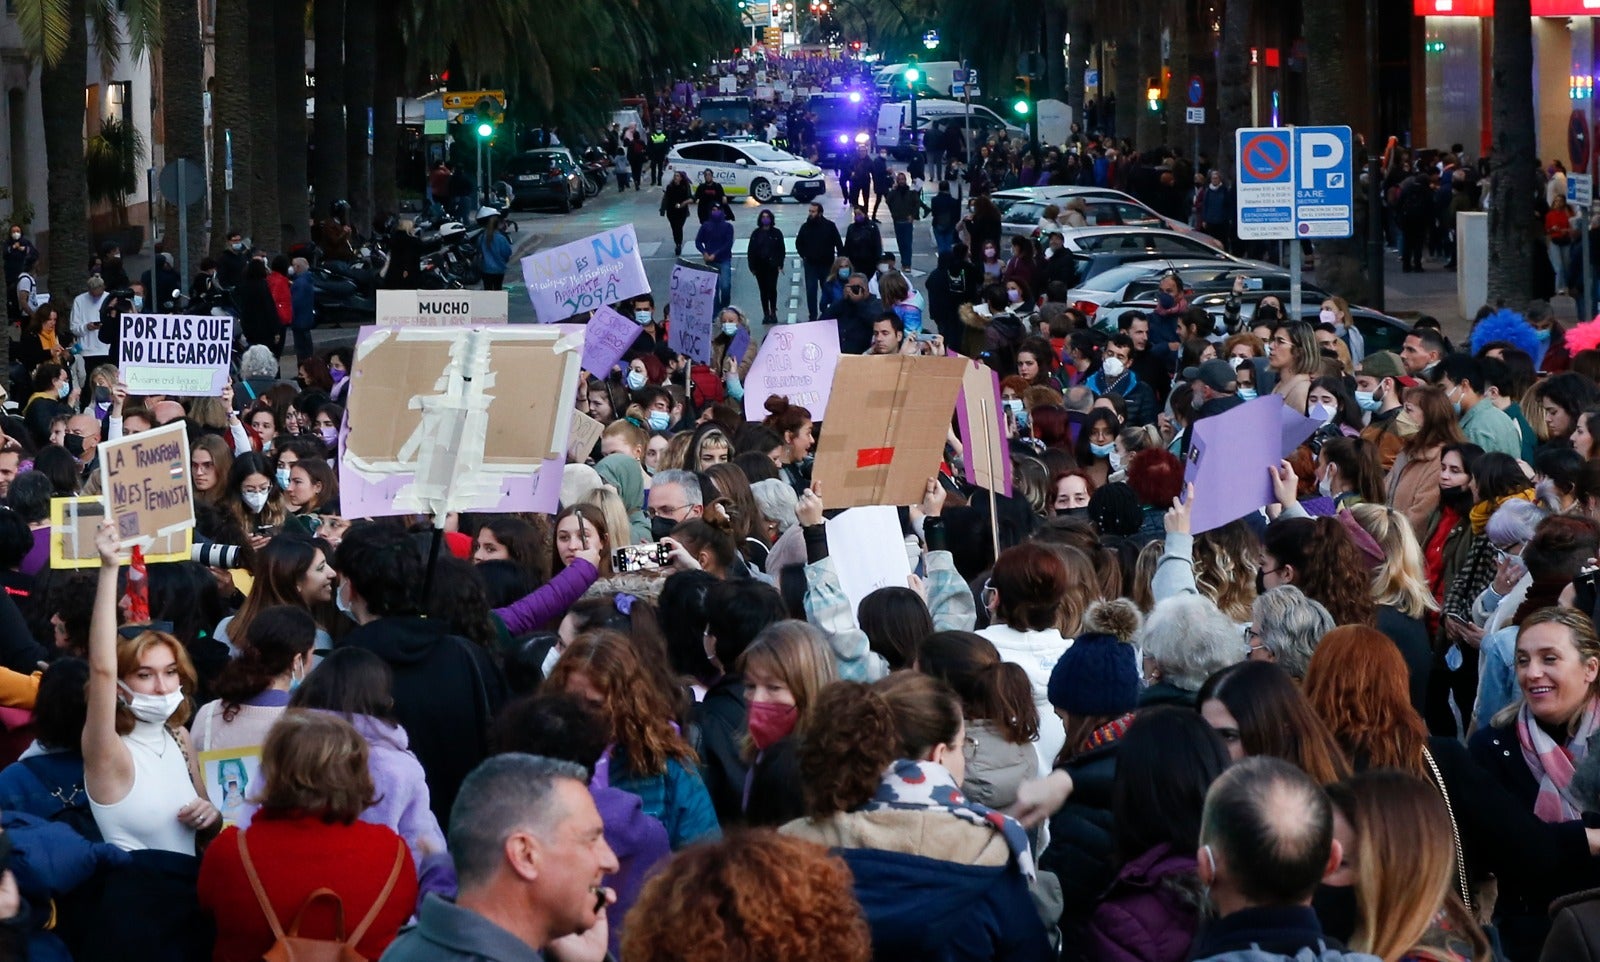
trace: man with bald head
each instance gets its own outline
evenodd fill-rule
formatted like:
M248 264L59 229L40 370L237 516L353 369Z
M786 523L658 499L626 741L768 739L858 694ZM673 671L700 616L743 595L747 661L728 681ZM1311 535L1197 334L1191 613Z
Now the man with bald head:
M158 426L164 426L175 421L180 420L186 416L186 410L180 402L168 399L157 402L153 407L152 411Z
M97 446L101 438L101 424L91 413L79 413L68 420L63 443L69 452L77 459L80 477L86 479L92 473L96 463Z
M1374 962L1373 956L1344 952L1338 942L1325 935L1310 902L1321 880L1338 867L1344 854L1333 836L1332 804L1322 789L1299 769L1271 756L1254 756L1236 763L1210 786L1203 810L1197 870L1219 917L1196 938L1192 959L1222 961L1246 957L1261 962L1278 957L1291 960L1305 949L1319 962Z

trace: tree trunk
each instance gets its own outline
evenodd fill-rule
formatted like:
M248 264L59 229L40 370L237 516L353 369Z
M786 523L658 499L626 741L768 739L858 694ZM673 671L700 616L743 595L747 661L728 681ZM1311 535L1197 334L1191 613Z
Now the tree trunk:
M1074 121L1078 122L1087 134L1088 128L1084 114L1085 88L1085 76L1089 66L1089 57L1095 37L1090 16L1089 0L1068 0L1067 31L1071 38L1065 99L1069 106Z
M398 172L399 130L395 115L397 98L405 95L403 58L389 56L377 57L374 85L375 114L374 127L373 203L375 212L392 213L397 210L399 197ZM398 17L391 13L378 18L378 50L400 50L403 46Z
M234 230L248 238L253 237L252 182L251 72L246 66L250 55L251 0L216 0L215 47L217 63L239 65L239 69L217 71L214 95L212 194L218 216L213 217L214 235L221 240ZM225 168L228 154L227 139L231 134L233 175L231 194L225 188Z
M1303 7L1303 34L1307 39L1307 83L1312 124L1340 124L1348 121L1347 94L1350 88L1350 67L1355 63L1346 45L1345 5L1321 2L1307 2ZM1363 235L1359 227L1351 238L1316 241L1316 276L1319 286L1352 302L1360 301L1367 292L1365 270ZM1357 160L1352 156L1346 160L1352 165L1351 182L1356 182L1360 172L1353 167Z
M278 199L278 161L281 139L278 129L275 69L275 34L272 7L281 4L284 0L252 0L250 21L254 28L249 32L248 75L253 96L248 100L248 114L253 152L250 168L251 182L250 192L251 214L255 243L266 251L278 252L283 249L282 238L283 234Z
M1171 36L1171 54L1166 66L1171 71L1163 113L1167 145L1190 159L1190 171L1196 169L1198 158L1193 155L1194 129L1188 126L1186 118L1188 79L1191 75L1189 3L1184 0L1169 0L1165 5L1166 13L1165 22ZM1184 191L1190 190L1191 184L1179 184Z
M369 168L377 158L368 154L368 111L374 107L374 88L376 25L375 0L345 0L345 103L347 120L346 137L349 188L347 197L351 204L351 223L358 235L371 232L372 214L371 187Z
M170 163L180 158L186 159L204 168L206 162L202 71L203 52L197 3L168 0L161 4L162 37L161 60L162 87L160 92L166 162ZM204 229L207 207L206 199L203 195L184 212L179 211L175 198L165 198L164 211L167 250L173 252L178 266L184 260L178 254L180 216L186 216L188 228L188 266L194 270L208 247Z
M1248 59L1253 0L1226 0L1215 97L1220 129L1216 166L1231 180L1235 166L1235 130L1251 125L1251 97Z
M277 181L278 218L284 250L309 238L307 195L307 165L306 146L309 140L305 109L305 21L306 5L304 0L282 0L272 5L272 28L274 36L274 60L273 73L278 134Z
M1063 0L1047 0L1043 10L1043 36L1041 50L1045 59L1045 89L1041 97L1064 98L1067 83L1067 79L1063 56L1063 36L1065 32L1065 13L1063 9Z
M345 106L344 60L345 0L313 0L315 45L315 114L313 130L312 172L317 215L325 215L334 202L347 198L349 189L345 132L346 127Z
M1143 81L1140 75L1139 46L1127 25L1127 17L1119 12L1113 14L1118 27L1112 35L1117 37L1115 52L1114 112L1116 137L1120 140L1132 140L1135 135L1139 112L1143 108L1143 91L1139 88Z
M84 171L84 91L87 74L88 47L84 0L64 0L71 32L63 55L55 66L44 66L41 71L40 92L47 166L47 210L49 225L48 289L55 303L69 305L74 297L85 289L85 269L90 257L87 188ZM8 339L2 338L5 351L9 354Z
M1533 61L1530 0L1497 0L1495 11L1491 101L1493 137L1491 149L1492 192L1489 215L1487 303L1503 303L1520 311L1531 296L1532 255L1540 234L1532 205L1535 194L1535 118L1532 82Z

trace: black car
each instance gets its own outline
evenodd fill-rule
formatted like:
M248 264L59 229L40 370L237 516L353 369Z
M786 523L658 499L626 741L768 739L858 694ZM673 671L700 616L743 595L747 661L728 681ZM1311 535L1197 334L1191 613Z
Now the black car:
M508 164L503 176L514 190L513 209L523 209L536 206L553 206L564 214L582 205L584 198L583 177L579 168L558 149L546 149L527 152L514 157Z
M1363 338L1364 352L1369 355L1381 351L1399 352L1412 326L1405 321L1369 308L1350 305L1350 315ZM1279 298L1286 312L1290 309L1290 298L1285 290L1248 290L1237 295L1236 311L1243 328L1248 328L1256 307L1261 299L1269 294ZM1228 302L1232 296L1227 292L1211 292L1194 295L1190 305L1200 307L1219 319L1226 319L1230 311ZM1317 324L1324 295L1314 286L1304 285L1302 291L1301 320Z

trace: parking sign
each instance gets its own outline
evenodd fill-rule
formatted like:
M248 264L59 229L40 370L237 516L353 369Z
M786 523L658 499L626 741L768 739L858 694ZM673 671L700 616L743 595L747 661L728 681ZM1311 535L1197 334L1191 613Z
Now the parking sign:
M1353 143L1351 129L1345 126L1297 127L1293 129L1294 155L1295 220L1298 236L1311 238L1348 238L1354 233L1353 210Z
M1236 190L1237 230L1241 240L1288 239L1295 236L1295 213L1296 193L1293 173L1293 149L1290 130L1281 128L1241 128L1236 133Z

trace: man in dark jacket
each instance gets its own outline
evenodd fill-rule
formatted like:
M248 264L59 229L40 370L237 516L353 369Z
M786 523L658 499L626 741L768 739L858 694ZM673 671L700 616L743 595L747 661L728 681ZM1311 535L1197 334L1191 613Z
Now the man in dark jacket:
M873 162L864 144L862 145L851 168L849 180L849 198L852 204L865 210L871 198Z
M425 591L423 554L410 534L367 522L350 528L337 550L337 566L344 576L338 591L337 604L359 625L342 639L340 647L362 648L379 656L393 671L392 693L396 718L410 735L410 748L423 766L430 792L431 809L445 825L464 777L488 752L487 735L489 720L505 699L505 685L499 668L483 649L451 633L444 622L423 617L420 603Z
M877 220L880 207L891 189L893 181L888 165L887 150L881 149L872 162L871 171L873 190L875 195L871 215L873 220Z
M938 184L938 191L929 206L931 217L931 225L935 240L937 252L941 257L950 250L956 241L958 227L962 215L960 202L951 194L948 181L942 180Z
M313 355L313 347L311 333L316 323L315 296L315 285L308 261L302 257L296 257L291 265L291 275L292 331L297 363L302 363Z
M1233 190L1224 183L1221 172L1214 169L1209 173L1209 182L1202 192L1203 196L1199 205L1200 211L1201 229L1223 243L1224 247L1230 250L1235 246L1232 237L1236 208Z
M897 242L899 263L909 272L912 268L912 258L916 223L922 214L932 210L922 201L920 193L909 187L906 173L896 173L894 186L888 193L889 210Z
M1217 415L1245 403L1237 394L1238 386L1236 372L1227 360L1213 359L1195 367L1187 367L1182 372L1182 377L1193 388L1193 402L1195 406L1192 419L1183 437L1182 452L1187 454L1194 431L1194 423L1201 419Z
M829 280L828 274L835 259L844 254L844 245L836 225L824 215L822 206L814 201L809 207L807 219L798 230L795 243L795 250L802 263L804 270L809 321L816 321L818 316L817 306L820 287Z
M875 221L869 220L865 206L859 206L855 209L853 222L847 229L844 240L844 255L850 260L854 272L871 276L884 253L880 229Z
M1124 397L1127 408L1126 425L1141 426L1155 423L1159 408L1153 389L1139 378L1130 365L1134 342L1127 334L1119 332L1111 338L1105 349L1101 369L1083 382L1099 397L1113 392Z
M884 312L880 299L870 295L868 287L868 275L858 271L845 282L845 296L828 310L826 317L837 319L841 353L848 355L861 355L870 347L872 325Z
M708 219L699 229L695 242L696 249L701 253L705 264L718 272L718 278L715 302L715 310L720 312L731 301L733 228L725 219L725 211L721 208L713 208Z

